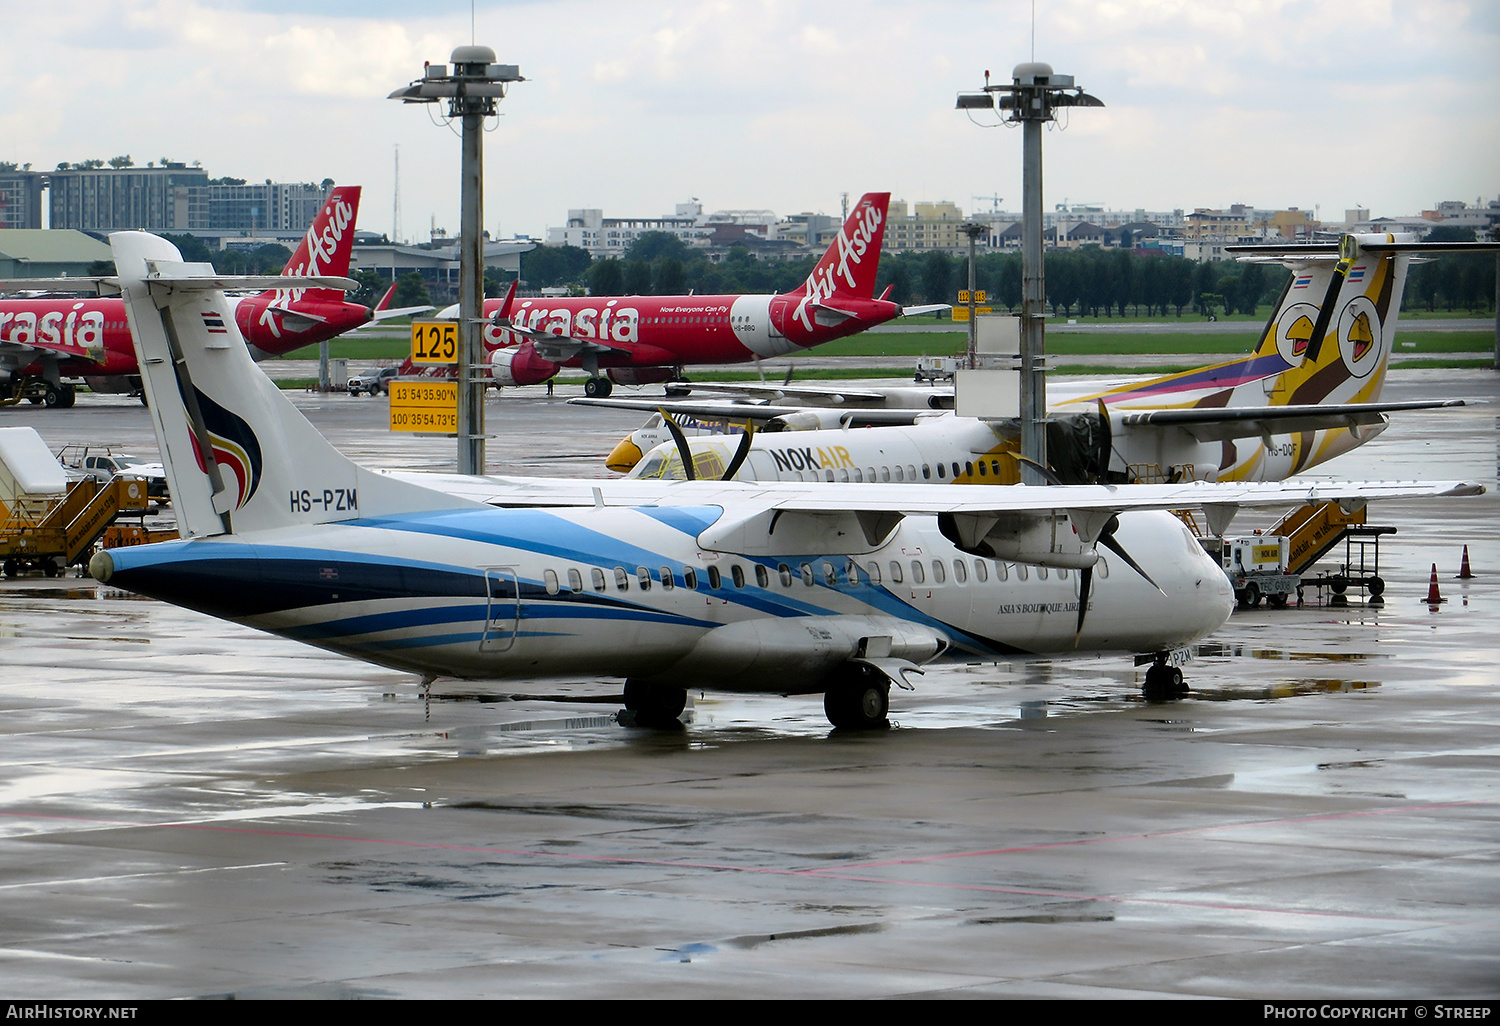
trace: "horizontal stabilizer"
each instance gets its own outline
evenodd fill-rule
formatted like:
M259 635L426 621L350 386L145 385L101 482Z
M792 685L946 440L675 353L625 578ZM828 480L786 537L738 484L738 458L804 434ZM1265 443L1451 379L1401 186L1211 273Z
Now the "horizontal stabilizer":
M1126 414L1119 417L1119 423L1126 427L1177 427L1199 441L1214 441L1293 432L1337 429L1380 423L1386 413L1469 405L1464 399L1351 404L1334 406L1299 405L1234 408L1197 408L1158 410Z
M686 415L709 420L750 421L767 422L801 413L828 414L837 413L840 422L853 426L908 425L933 411L919 408L898 409L817 407L796 407L722 401L691 402L635 399L591 398L569 399L569 404L657 412L664 410L674 415Z

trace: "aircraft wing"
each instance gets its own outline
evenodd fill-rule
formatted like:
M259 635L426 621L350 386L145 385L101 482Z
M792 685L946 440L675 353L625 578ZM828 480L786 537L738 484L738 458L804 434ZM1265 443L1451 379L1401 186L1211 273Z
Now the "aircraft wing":
M1201 442L1247 437L1258 437L1269 434L1354 427L1382 422L1385 413L1469 405L1464 399L1351 404L1337 406L1301 405L1264 407L1171 409L1122 414L1118 422L1127 427L1152 426L1178 428Z
M919 408L902 409L810 407L768 405L762 402L735 402L727 400L694 402L679 400L651 399L576 398L568 400L570 404L656 412L665 411L674 415L688 415L702 419L738 421L769 421L801 413L811 413L822 417L836 411L840 422L857 427L881 425L906 425L914 423L919 416L933 414L931 410Z
M743 512L826 517L847 514L865 518L923 515L951 515L994 519L1035 517L1067 512L1084 521L1102 521L1115 514L1137 510L1198 509L1230 514L1241 508L1274 508L1333 501L1354 509L1370 501L1480 495L1486 491L1481 484L1465 481L1371 481L1291 480L1280 482L1212 483L1202 481L1149 485L960 486L928 484L840 484L817 482L660 481L625 478L592 480L463 475L384 471L387 476L416 483L461 498L498 506L565 506L592 505L721 506L726 512L721 521L743 518Z
M875 388L852 388L837 386L784 384L780 385L766 385L747 383L708 383L690 382L683 384L674 384L673 389L688 392L706 392L722 394L738 394L773 401L788 397L801 397L823 399L835 405L852 401L867 402L890 402L891 392ZM942 390L933 390L935 395L952 396L952 389Z
M929 313L933 313L953 309L952 304L928 304L924 305L919 305L903 307L902 312L902 316L915 316Z
M431 305L413 306L409 307L380 309L373 312L372 321L376 322L387 319L404 316L412 316L428 312L436 308Z
M530 340L538 355L547 360L560 363L590 352L601 354L613 352L630 352L628 346L614 344L596 339L587 339L536 330L506 319L497 317L492 320L494 326Z
M18 343L7 340L0 344L0 352L10 352L31 353L41 357L57 359L85 359L101 364L105 358L104 347L87 347L61 342L52 342L36 340L26 343Z
M170 287L182 285L200 286L226 292L258 292L277 289L330 289L348 292L358 290L359 283L346 277L299 275L216 275L211 264L158 261L154 271L145 278L146 284ZM43 291L116 295L120 294L120 279L111 277L76 277L72 278L0 280L0 291Z

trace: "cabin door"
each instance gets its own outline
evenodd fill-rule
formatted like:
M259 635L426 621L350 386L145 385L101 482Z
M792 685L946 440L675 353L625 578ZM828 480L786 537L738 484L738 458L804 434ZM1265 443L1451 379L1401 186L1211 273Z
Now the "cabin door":
M484 652L501 652L509 650L514 645L520 612L519 596L515 569L511 567L486 568L487 612L480 648Z

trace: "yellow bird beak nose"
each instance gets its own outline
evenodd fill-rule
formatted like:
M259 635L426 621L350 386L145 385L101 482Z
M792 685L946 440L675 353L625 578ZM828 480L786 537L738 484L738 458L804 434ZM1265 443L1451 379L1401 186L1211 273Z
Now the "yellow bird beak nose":
M628 437L617 444L606 459L606 467L615 472L626 473L636 466L643 456L642 450Z

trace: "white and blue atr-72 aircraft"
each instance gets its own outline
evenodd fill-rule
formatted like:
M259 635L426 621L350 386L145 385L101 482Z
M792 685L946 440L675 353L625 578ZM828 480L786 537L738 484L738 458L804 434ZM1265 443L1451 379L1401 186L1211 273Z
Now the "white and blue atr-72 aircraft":
M1168 509L1206 504L1221 520L1236 506L1474 493L1468 484L1069 486L956 490L937 485L748 484L733 482L578 482L382 473L357 466L332 448L254 365L234 331L211 267L184 263L169 242L130 231L110 240L183 539L99 553L90 567L101 581L367 661L431 677L506 678L585 676L625 678L625 702L641 722L665 722L681 713L687 689L824 695L827 714L836 726L869 727L886 722L889 688L936 659L975 661L1036 654L1127 652L1155 655L1147 685L1176 689L1182 681L1168 654L1219 628L1235 604L1225 575Z

